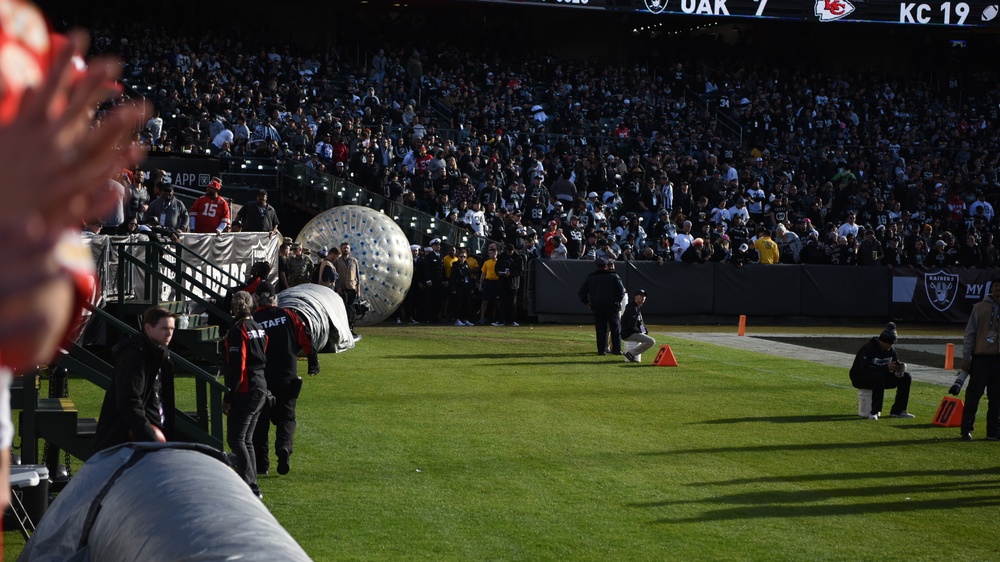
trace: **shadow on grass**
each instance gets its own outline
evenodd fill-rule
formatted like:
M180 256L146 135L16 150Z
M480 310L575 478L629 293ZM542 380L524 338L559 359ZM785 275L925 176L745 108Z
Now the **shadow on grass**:
M876 513L893 513L931 511L945 511L966 508L982 508L1000 506L1000 496L988 496L976 495L972 497L940 499L933 499L917 501L888 501L850 505L831 505L827 504L806 506L792 506L774 503L754 507L740 506L709 511L694 517L680 518L665 518L652 521L653 524L670 524L768 518L779 518L783 519L807 517L825 517L847 515L860 515Z
M715 496L709 498L689 500L647 502L627 504L627 507L644 508L667 507L688 504L730 504L734 505L793 504L835 500L841 498L883 497L893 495L910 495L946 493L950 495L961 495L965 493L979 493L985 490L995 492L1000 480L972 481L950 480L932 484L852 487L787 491L776 491L772 490ZM880 478L880 474L870 474L869 477Z
M691 483L685 485L694 487L707 486L721 486L772 483L800 483L833 480L838 481L868 479L875 477L872 473L862 472L852 473L834 473L778 476L754 478L744 478L713 482ZM989 467L991 468L972 469L914 470L878 473L876 477L891 479L937 476L951 478L966 478L970 477L1000 475L1000 467Z
M856 415L801 415L799 416L772 416L752 417L734 418L691 422L692 425L706 424L713 425L744 423L756 423L760 422L769 423L800 423L829 422L859 420L862 419Z
M493 360L501 358L534 358L547 360L556 357L574 357L578 358L591 356L587 355L582 355L578 352L560 353L533 353L529 352L521 353L471 353L463 352L458 354L453 353L433 355L431 354L407 355L385 355L384 359L423 360L446 360L459 358L463 361L478 359L488 359ZM594 353L591 361L580 361L580 363L591 363L599 359L607 359L607 357L599 357Z
M719 447L694 449L678 449L637 453L641 456L657 456L695 454L743 453L753 453L783 451L821 451L847 449L880 448L921 445L939 445L943 439L934 438L932 439L902 440L874 442L816 443L775 445Z

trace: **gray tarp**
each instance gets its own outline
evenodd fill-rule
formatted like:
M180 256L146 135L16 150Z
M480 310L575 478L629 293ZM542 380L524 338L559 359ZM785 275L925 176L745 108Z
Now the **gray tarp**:
M282 291L278 294L278 305L295 310L308 325L313 346L315 350L340 352L354 347L354 340L350 328L343 299L333 289L317 284L301 284Z
M48 509L18 560L37 562L144 561L200 562L233 560L271 562L276 561L309 561L309 557L237 475L222 459L222 453L205 445L172 443L130 443L98 452L85 463Z

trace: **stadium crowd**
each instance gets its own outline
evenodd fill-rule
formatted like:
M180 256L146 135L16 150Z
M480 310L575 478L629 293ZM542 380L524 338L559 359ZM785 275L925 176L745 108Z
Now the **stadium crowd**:
M658 68L642 63L606 64L538 56L506 62L448 46L373 45L361 64L351 64L334 49L323 52L248 47L219 38L198 40L149 34L122 39L109 33L96 37L95 49L124 51L126 83L156 107L141 137L155 151L250 155L297 161L469 229L532 257L705 262L990 267L997 267L995 204L1000 193L1000 153L995 132L1000 98L995 72L944 75L862 71L832 72L766 63L734 48L715 58L712 52Z

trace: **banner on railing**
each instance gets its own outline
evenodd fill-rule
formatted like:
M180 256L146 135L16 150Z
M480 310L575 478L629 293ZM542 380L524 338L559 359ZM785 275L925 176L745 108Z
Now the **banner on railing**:
M183 286L200 298L205 297L206 293L197 283L202 283L210 290L224 295L229 288L245 280L252 265L258 261L266 261L271 267L269 278L272 284L277 285L278 252L282 236L269 237L267 233L240 233L223 235L207 234L180 234L183 277L193 278L196 282L182 279ZM122 290L127 298L142 298L145 276L143 269L133 265L123 265L130 269L124 277L126 286L118 287L118 268L123 266L117 262L117 251L108 251L108 241L128 245L127 251L144 263L147 249L143 240L144 236L122 237L97 236L91 239L100 288L98 307L110 295L116 295ZM170 280L177 279L178 264L176 258L166 254L159 265L160 272ZM161 302L189 300L168 283L163 283L159 297Z
M949 268L922 270L906 267L897 267L893 269L892 288L892 316L897 319L910 321L963 323L968 320L973 306L987 295L989 283L997 276L996 270Z
M268 233L241 233L236 235L194 234L180 234L180 243L189 250L183 251L183 258L185 262L182 266L185 274L206 285L210 290L223 295L235 284L231 277L244 281L247 277L251 267L255 262L264 261L271 265L269 279L273 285L277 284L278 251L282 237L278 236L269 237ZM165 256L160 269L168 278L175 279L177 266L176 261L172 256ZM161 301L188 300L185 296L179 294L174 288L164 283L161 295ZM184 286L192 291L200 299L207 295L195 283L185 282ZM197 255L204 256L204 260Z

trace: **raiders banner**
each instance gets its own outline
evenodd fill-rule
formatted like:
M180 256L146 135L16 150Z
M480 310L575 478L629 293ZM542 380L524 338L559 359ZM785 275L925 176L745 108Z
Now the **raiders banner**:
M269 279L273 285L277 284L278 252L282 236L269 237L267 233L239 233L219 236L214 234L180 234L181 250L184 263L180 265L182 272L207 286L211 290L224 295L229 288L245 281L252 264L258 261L265 261L272 265ZM93 237L91 241L99 277L101 293L98 297L102 300L123 290L127 298L139 297L145 284L144 272L140 267L126 265L127 270L123 276L118 276L118 251L123 248L144 263L148 242L145 235L107 237L103 236ZM178 261L171 256L165 256L159 265L160 272L170 279L177 279ZM161 302L189 299L167 283L163 283L159 297ZM185 287L200 297L205 296L201 288L189 281L183 281ZM125 286L118 287L119 277L124 277ZM110 251L99 249L107 247L110 238Z
M988 270L957 268L946 268L926 271L907 267L898 267L893 269L892 306L892 315L895 319L908 321L962 323L967 322L973 305L983 299L988 293L989 284L998 273L994 270Z

